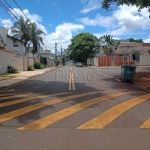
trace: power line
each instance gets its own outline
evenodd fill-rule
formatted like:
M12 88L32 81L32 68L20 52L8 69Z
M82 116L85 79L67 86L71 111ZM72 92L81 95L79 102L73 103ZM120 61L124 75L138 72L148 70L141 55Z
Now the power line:
M15 19L19 21L18 19L10 10L2 1L0 1L2 8L6 8L7 9L9 13L13 15ZM4 11L5 11L5 10L4 9Z
M29 20L30 24L31 22L23 12L22 10L16 1L14 0L15 3L22 13L23 13L27 20ZM44 41L51 45L54 45L50 43L47 41L47 40L43 38Z
M23 13L27 20L29 20L30 24L31 22L30 21L26 16L19 6L15 0L14 1L15 3L22 13Z
M14 10L13 9L6 0L4 0L5 2L9 7L9 8L1 1L0 0L0 4L4 11L8 14L14 19L14 18L19 22L21 21L11 12L13 11L20 19L20 15ZM24 15L29 22L31 23L31 22L26 16L21 9L15 0L14 1L20 10ZM48 41L44 39L44 36L43 39L45 41L45 45L47 45L51 47L51 45L55 45L48 42ZM28 31L24 30L22 31L26 32ZM51 49L54 48L53 46Z
M19 14L15 11L13 9L8 3L6 0L4 0L5 2L9 7L16 15L20 17L20 15L17 15Z

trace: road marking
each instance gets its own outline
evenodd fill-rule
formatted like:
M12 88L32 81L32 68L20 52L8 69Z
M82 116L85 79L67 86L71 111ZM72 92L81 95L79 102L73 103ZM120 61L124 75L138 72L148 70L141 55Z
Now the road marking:
M0 97L5 96L12 96L14 94L0 94Z
M0 100L3 100L16 97L20 97L29 96L27 95L13 95L13 96L1 97Z
M103 75L106 76L108 75Z
M44 107L47 106L55 104L61 102L69 100L74 98L78 98L80 97L89 95L94 94L101 93L99 92L88 92L90 93L85 93L71 96L63 97L64 98L59 98L51 100L50 100L36 104L25 107L14 111L12 111L8 113L1 115L0 116L0 123L14 118L30 112Z
M74 78L74 74L72 72L72 89L75 90Z
M110 76L108 77L112 78L114 77Z
M69 90L71 90L71 72L70 72L69 85Z
M29 97L31 98L26 98L13 101L9 102L2 103L0 104L0 108L3 107L4 107L16 104L24 102L31 101L37 99L44 98L52 96L58 96L56 95L67 94L65 93L58 93L56 94L45 95L43 96L44 95L37 96L31 97L33 98Z
M28 130L39 129L43 129L52 124L65 118L66 117L67 117L73 114L90 106L100 102L104 100L108 100L108 99L123 95L128 94L125 92L118 92L120 93L116 93L100 97L85 101L75 105L59 111L50 115L47 116L43 118L28 124L19 128L19 130Z
M150 94L145 94L147 95L138 96L140 97L133 98L129 100L117 105L106 111L94 118L83 124L76 129L102 129L107 125L113 121L122 114L133 107L145 101L150 98Z
M122 80L116 79L114 80L120 81Z
M99 73L102 74L104 73Z
M150 118L142 124L140 128L150 128Z
M69 90L75 90L74 77L74 75L72 71L72 67L70 67L70 72L69 85Z

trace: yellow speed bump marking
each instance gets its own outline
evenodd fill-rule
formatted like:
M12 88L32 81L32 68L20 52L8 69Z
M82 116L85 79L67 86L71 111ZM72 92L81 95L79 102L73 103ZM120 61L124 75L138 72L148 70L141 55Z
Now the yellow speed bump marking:
M78 127L77 129L102 129L107 125L113 121L122 114L133 107L145 101L150 98L150 94L145 94L147 95L138 96L140 97L133 98L127 101L117 105L106 111L94 118Z
M0 94L0 97L5 96L9 96L14 94Z
M99 93L101 92L91 92L89 93L85 93L71 96L63 97L64 98L55 99L47 101L32 105L26 107L13 111L10 112L2 115L0 115L0 123L14 118L30 112L44 107L46 106L55 104L61 102L75 98L76 98L89 95Z
M145 122L143 123L145 124L141 124L143 125L139 128L150 128L150 118Z
M85 108L100 102L101 101L105 100L119 96L126 94L128 93L122 92L119 93L117 93L104 96L92 99L75 105L62 110L55 113L47 116L43 118L26 125L19 128L19 130L30 130L39 129L43 129L48 126L58 121L63 119L64 118L69 116Z
M0 100L3 100L11 98L18 97L29 96L27 95L13 95L13 96L1 97Z
M52 96L56 96L62 94L67 94L65 93L57 93L57 94L43 95L41 95L33 97L21 99L9 102L2 103L0 104L0 108L3 107L4 107L16 104L20 103L34 100L42 98L44 98Z

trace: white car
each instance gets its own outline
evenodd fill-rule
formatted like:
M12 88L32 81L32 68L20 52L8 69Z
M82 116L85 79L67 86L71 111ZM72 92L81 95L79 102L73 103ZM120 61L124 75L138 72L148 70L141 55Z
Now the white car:
M76 66L79 67L83 67L83 64L81 62L77 62Z

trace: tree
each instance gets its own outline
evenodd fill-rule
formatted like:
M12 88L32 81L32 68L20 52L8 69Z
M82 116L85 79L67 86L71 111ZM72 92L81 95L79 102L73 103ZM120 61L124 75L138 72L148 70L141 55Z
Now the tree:
M144 40L140 39L128 38L130 39L126 39L130 41L128 42L134 42L139 43L143 43L143 41Z
M108 55L112 55L113 49L119 47L117 46L121 43L116 39L113 39L113 36L109 35L105 35L101 37L97 40L99 41L95 43L95 47L99 48L102 47L103 49L104 54L108 56Z
M29 30L30 28L30 43L28 44L28 48L32 42L33 48L33 52L32 50L33 56L34 58L34 54L38 52L37 51L41 44L43 44L44 46L43 39L41 36L46 34L41 30L38 29L36 23L31 23L30 26Z
M96 36L92 35L93 34L82 32L84 33L81 33L77 35L71 39L71 43L68 47L68 49L70 52L70 58L71 60L85 62L86 64L87 60L86 62L87 58L88 58L92 57L95 51L94 49L95 45L95 42L98 40Z
M149 8L149 9L149 13L150 11L149 5L150 7L150 0L103 0L102 3L102 8L107 9L105 10L109 10L114 3L116 3L117 6L124 5L124 4L129 6L130 5L134 5L140 8L137 10L139 11L143 8Z
M17 20L11 28L11 34L13 34L13 38L12 38L15 42L15 38L18 39L19 39L24 42L25 50L25 56L27 53L27 45L30 40L30 33L29 35L30 28L29 30L30 26L29 20L23 20L25 19L21 16L18 22Z

